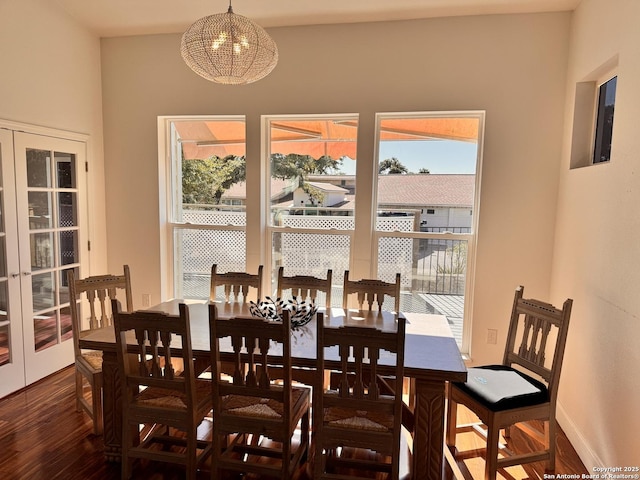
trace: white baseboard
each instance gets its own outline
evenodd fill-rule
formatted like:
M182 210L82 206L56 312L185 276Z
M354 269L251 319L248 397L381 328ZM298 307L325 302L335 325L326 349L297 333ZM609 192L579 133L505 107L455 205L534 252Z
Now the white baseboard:
M595 467L601 467L603 463L591 447L587 439L582 434L560 403L557 403L556 417L559 424L577 453L589 473L593 472Z

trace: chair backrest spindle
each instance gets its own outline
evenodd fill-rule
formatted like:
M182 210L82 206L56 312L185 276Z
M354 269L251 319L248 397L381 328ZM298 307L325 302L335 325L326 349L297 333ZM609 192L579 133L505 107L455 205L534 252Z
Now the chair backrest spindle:
M349 270L344 272L343 295L343 308L349 308L349 296L355 294L357 297L357 302L360 310L372 310L374 304L378 304L378 311L382 311L385 296L389 296L394 298L394 310L397 314L400 310L400 294L401 278L400 273L396 273L395 282L392 283L374 279L349 280Z
M76 279L76 273L73 269L68 271L67 276L69 287L70 308L72 320L72 326L74 333L74 349L77 356L81 354L78 342L82 331L112 326L112 314L110 300L121 298L125 303L127 312L133 311L133 304L131 288L130 271L128 265L124 265L122 275L104 275L92 276L82 279ZM83 293L88 304L88 328L84 328L81 314L82 306L78 301ZM118 294L124 294L119 298Z
M554 398L557 393L557 385L559 381L559 373L563 358L572 304L572 299L566 299L561 310L550 304L534 299L523 299L523 287L519 287L516 291L513 304L511 318L503 360L503 365L510 366L516 364L542 377L548 383L550 395ZM552 352L548 352L551 334L555 335L555 346ZM552 354L550 359L548 359L548 353Z
M319 307L316 301L319 291L325 294L325 308L330 309L331 305L332 273L331 269L327 270L326 280L310 276L304 275L284 276L284 267L280 266L278 272L276 296L281 299L284 291L291 290L292 296L298 297L304 300L311 300Z
M210 293L210 301L215 301L217 297L217 288L222 285L223 289L225 302L241 302L246 303L250 294L250 288L256 289L256 299L261 298L262 294L262 281L263 265L259 266L257 275L251 274L244 272L235 272L217 273L217 264L213 264L211 270Z

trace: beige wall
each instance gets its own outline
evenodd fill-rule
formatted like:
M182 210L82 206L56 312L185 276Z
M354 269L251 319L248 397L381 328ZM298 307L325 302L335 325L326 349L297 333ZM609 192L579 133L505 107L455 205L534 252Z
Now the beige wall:
M559 298L564 295L575 298L560 391L560 420L587 466L614 466L638 465L640 446L638 434L640 430L640 377L637 372L640 361L640 295L637 290L640 283L640 227L638 208L640 204L640 138L638 134L638 119L640 115L640 31L640 2L620 0L583 0L573 17L572 26L566 104L564 144L562 159L552 281L552 296ZM569 170L575 84L592 79L592 73L618 54L618 78L611 160L609 164Z
M100 41L75 23L48 0L0 0L0 119L81 133L89 135L87 157L90 167L88 182L90 215L89 225L92 248L90 255L91 272L104 273L107 267L106 256L106 234L104 204L104 173L101 78L100 73Z

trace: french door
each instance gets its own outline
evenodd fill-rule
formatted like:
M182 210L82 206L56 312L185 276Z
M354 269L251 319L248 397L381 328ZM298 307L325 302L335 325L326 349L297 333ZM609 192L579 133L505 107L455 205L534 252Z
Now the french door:
M0 376L3 380L0 384L0 398L18 389L25 385L21 307L20 290L21 276L14 273L20 271L20 262L18 256L18 244L17 223L15 203L15 181L12 131L0 129L0 167L1 171L0 184Z
M88 247L86 234L85 151L87 146L84 142L0 129L0 157L2 176L0 186L0 364L0 397L42 378L74 362L72 332L66 276L69 269L78 269L87 255Z

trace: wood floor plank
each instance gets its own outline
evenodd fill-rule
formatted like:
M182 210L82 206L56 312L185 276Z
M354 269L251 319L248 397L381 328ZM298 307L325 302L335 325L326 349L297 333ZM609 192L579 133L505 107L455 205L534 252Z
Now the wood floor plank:
M18 392L0 400L0 480L120 480L120 465L105 462L104 457L102 437L93 435L91 421L86 415L75 411L73 367L69 367L46 378ZM185 472L179 467L156 463L146 465L138 463L134 469L133 478L148 480L182 480ZM558 438L558 473L587 473L575 452L561 431ZM543 477L543 465L534 463L533 467L505 478L523 479ZM514 430L510 446L512 450L521 451L531 448L524 437ZM483 461L468 462L464 470L468 470L473 480L482 480ZM303 468L297 475L297 480L311 480ZM202 471L197 479L209 480L209 473ZM200 431L203 436L210 432L210 428L205 424ZM482 445L462 444L463 449L478 448ZM460 423L470 421L463 418Z

